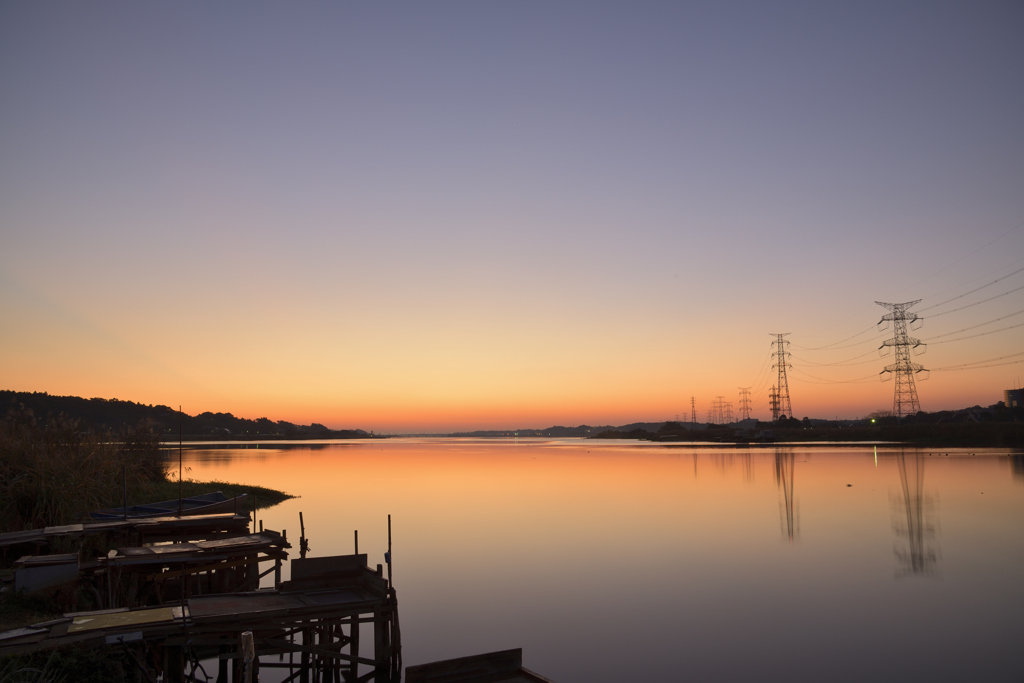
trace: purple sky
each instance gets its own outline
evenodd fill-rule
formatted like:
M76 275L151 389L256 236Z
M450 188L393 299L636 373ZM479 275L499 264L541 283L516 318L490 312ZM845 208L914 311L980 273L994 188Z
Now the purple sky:
M884 313L872 301L923 298L922 308L1013 271L1023 249L1024 198L1024 4L1007 3L662 3L171 4L9 2L0 6L0 373L5 388L105 396L299 420L395 429L558 422L661 419L720 394L735 401L736 387L753 384L773 331L791 331L794 343L819 346L859 332ZM1020 372L1020 365L933 376L921 399L925 409L994 402ZM791 380L797 413L857 415L892 404L892 385L817 385L798 388ZM938 368L1024 349L1021 329L930 349L926 361ZM1018 293L928 322L920 337L952 331L1024 309L1024 295ZM880 370L878 364L818 371L830 379L858 377ZM1019 274L978 294L996 294L1024 283Z

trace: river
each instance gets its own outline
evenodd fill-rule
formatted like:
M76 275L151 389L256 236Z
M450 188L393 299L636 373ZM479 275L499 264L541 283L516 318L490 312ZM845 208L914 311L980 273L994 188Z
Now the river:
M303 513L312 556L352 553L357 529L359 550L369 554L371 566L385 561L388 513L392 516L394 568L406 665L522 646L525 666L559 683L658 680L730 681L1021 680L1024 660L1024 456L1002 449L935 449L831 445L718 448L572 439L389 439L368 441L192 445L183 450L186 477L270 486L300 496L258 514L266 527L286 531L298 556L299 512Z

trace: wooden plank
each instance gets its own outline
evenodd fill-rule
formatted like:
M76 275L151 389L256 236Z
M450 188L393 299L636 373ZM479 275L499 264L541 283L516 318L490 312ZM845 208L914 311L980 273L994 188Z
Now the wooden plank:
M190 612L193 618L197 620L220 617L231 617L270 611L284 611L302 607L303 603L294 596L273 594L248 596L234 594L193 597L189 602Z
M355 572L367 567L367 554L345 555L325 557L293 559L291 563L292 581L299 581L307 579L315 579L343 573Z
M26 627L16 629L0 633L0 641L20 642L20 640L30 636L37 636L41 639L50 632L48 628Z
M102 615L76 617L68 629L68 633L104 629L120 629L125 627L173 621L181 616L180 608L175 609L171 607L154 608Z
M62 564L77 563L78 559L77 553L67 553L69 554L45 555L27 555L20 558L14 563L14 567L35 566L43 566L57 564Z

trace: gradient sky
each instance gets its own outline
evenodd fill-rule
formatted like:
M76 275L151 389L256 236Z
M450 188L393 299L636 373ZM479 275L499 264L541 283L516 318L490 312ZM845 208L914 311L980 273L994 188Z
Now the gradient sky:
M1024 155L1024 5L1018 2L700 3L175 3L171 4L10 2L0 8L0 386L8 389L124 399L298 422L389 431L622 423L686 415L692 394L701 420L715 395L737 403L737 387L755 385L754 416L768 417L764 371L772 332L792 333L790 389L796 416L853 417L892 407L892 382L821 383L870 377L891 361L867 355L886 336L870 332L825 350L808 351L867 331L885 311L872 302L923 299L918 310L967 294L926 312L922 340L1010 316L945 340L1024 323L1024 271ZM925 411L995 402L1024 375L1021 364L937 372L918 386ZM1024 326L931 347L918 361L935 369L1007 356L1024 350Z

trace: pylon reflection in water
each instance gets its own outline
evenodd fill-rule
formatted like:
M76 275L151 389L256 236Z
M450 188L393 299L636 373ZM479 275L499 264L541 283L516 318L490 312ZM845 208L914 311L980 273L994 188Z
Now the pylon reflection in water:
M791 448L775 448L775 478L782 494L780 505L781 519L784 524L785 532L791 544L798 534L798 519L794 496L794 477L795 455Z
M934 500L924 493L924 457L918 452L908 455L902 448L896 457L900 480L900 493L892 499L893 529L898 539L894 544L894 551L899 567L896 576L936 575L938 567L938 554L933 543L936 533L934 522Z

